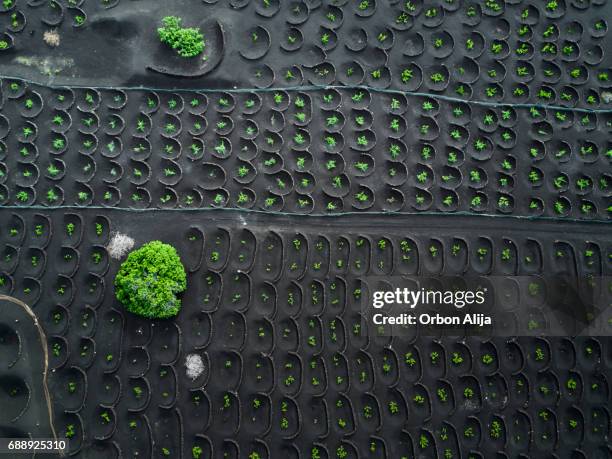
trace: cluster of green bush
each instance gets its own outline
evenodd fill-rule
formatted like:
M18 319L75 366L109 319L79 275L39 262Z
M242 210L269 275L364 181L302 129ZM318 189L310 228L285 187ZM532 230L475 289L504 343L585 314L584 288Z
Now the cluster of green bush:
M127 259L121 266L115 278L115 290L116 298L132 313L149 318L167 318L177 315L181 306L181 302L177 295L186 289L186 273L183 265L174 247L159 241L152 241L129 254Z
M170 45L180 56L185 58L194 57L202 53L205 46L203 35L198 28L187 28L181 27L182 18L174 16L167 16L162 19L163 27L158 28L158 35L161 42Z

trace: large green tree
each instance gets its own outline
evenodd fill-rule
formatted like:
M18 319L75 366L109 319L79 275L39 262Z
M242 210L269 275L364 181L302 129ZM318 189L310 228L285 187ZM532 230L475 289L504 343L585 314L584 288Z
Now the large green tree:
M115 278L115 290L116 298L132 313L150 318L167 318L177 315L181 306L181 300L176 296L185 290L187 285L185 269L174 247L159 241L152 241L129 254L127 259L122 264Z

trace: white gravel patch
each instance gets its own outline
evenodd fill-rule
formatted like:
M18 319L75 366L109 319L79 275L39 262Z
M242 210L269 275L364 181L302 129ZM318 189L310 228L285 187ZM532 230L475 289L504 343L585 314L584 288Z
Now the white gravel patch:
M187 377L193 380L197 379L205 370L205 366L203 360L199 354L190 354L186 356L185 362L186 372Z
M52 29L50 30L46 30L43 34L43 41L47 44L52 47L56 47L60 45L60 36L57 30L58 29Z
M110 241L107 247L108 252L110 257L118 260L124 257L134 246L134 239L124 234L120 233L113 233Z

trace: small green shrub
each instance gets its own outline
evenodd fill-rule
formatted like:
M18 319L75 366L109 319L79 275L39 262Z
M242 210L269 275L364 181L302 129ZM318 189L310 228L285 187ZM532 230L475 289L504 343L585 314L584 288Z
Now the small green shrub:
M176 50L179 55L186 58L194 57L202 53L205 45L203 36L198 28L187 28L181 27L182 18L174 16L167 16L162 19L163 27L157 29L160 41L169 45Z
M152 241L129 254L127 259L121 266L115 278L115 290L116 298L132 313L150 318L167 318L177 315L181 306L181 302L176 295L186 290L186 275L184 267L174 247L159 241Z

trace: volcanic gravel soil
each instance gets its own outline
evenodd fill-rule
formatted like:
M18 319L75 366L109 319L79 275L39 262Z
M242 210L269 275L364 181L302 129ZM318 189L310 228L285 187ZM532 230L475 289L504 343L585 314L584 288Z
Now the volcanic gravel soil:
M365 85L378 89L430 92L455 97L495 102L534 102L595 108L609 105L600 92L611 87L610 63L604 51L611 45L608 30L610 18L607 0L517 1L478 1L312 0L283 2L279 0L206 0L195 5L188 0L176 0L171 4L154 2L55 0L50 2L5 0L2 16L6 45L0 52L7 56L0 65L1 75L83 86L140 86L172 88L240 88L339 84L346 85ZM156 28L161 26L161 18L170 15L184 16L184 27L200 27L206 43L200 59L182 59L158 41ZM41 41L45 30L57 30L60 46L47 46ZM189 74L195 78L176 79Z
M491 107L439 100L434 97L375 92L365 88L312 91L184 92L78 89L52 89L8 79L1 82L6 97L0 118L0 201L12 205L66 205L146 208L209 207L246 208L272 212L335 214L346 212L463 212L608 220L612 212L609 137L610 114L583 114L563 109Z
M370 286L359 279L363 274L477 274L542 276L574 270L581 275L610 275L610 240L606 225L584 226L578 223L532 222L529 229L509 228L505 220L489 220L486 226L468 217L430 216L417 220L408 235L401 220L381 216L378 230L368 220L355 216L341 220L317 217L305 224L301 217L233 214L219 210L200 214L174 211L138 213L119 210L82 209L76 213L65 211L3 210L2 243L8 249L3 260L2 292L27 302L39 317L49 344L50 385L58 434L69 437L71 453L88 457L191 455L194 447L220 455L258 454L262 457L325 455L333 457L367 451L386 457L419 454L459 456L462 451L474 451L475 457L490 457L497 451L525 451L536 437L534 455L564 447L570 451L590 451L590 457L605 457L607 446L610 352L608 338L518 338L383 336L362 320L360 297ZM137 245L156 238L173 244L182 255L190 287L183 297L184 309L175 320L151 321L126 313L109 289L118 266L103 253L111 232L128 232L138 217ZM187 377L187 357L201 361L201 373ZM542 312L535 307L529 317L516 317L538 328ZM509 313L518 306L511 297L503 306ZM528 291L513 292L525 299Z
M28 433L38 438L52 438L56 433L52 425L52 409L47 377L49 369L47 346L45 334L31 309L24 303L4 295L0 295L0 309L2 313L2 321L0 325L0 350L2 358L0 381L3 415L3 422L0 428L3 437L18 438ZM5 425L4 420L10 421Z
M566 324L567 336L542 336L556 313L545 300L547 281L558 274L601 287L607 306L612 268L611 68L609 25L612 10L607 0L434 0L219 0L156 2L149 0L3 0L0 5L0 420L0 437L66 437L69 457L98 458L272 459L443 458L610 458L612 346L610 308L594 311L595 336L580 336L584 323ZM409 330L389 337L362 314L362 299L399 276L494 277L501 283L496 305L504 320L504 336L452 336ZM178 317L151 321L130 313L115 298L114 281L120 262L107 247L117 234L136 248L155 239L175 246L188 274ZM201 54L186 59L157 37L165 16L180 16L183 27L198 28L204 41Z

